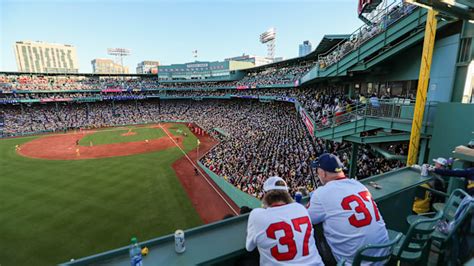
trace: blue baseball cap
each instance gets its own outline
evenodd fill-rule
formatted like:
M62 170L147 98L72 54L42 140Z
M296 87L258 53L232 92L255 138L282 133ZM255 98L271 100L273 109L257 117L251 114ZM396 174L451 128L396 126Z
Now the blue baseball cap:
M316 167L326 171L329 172L337 173L342 172L344 167L342 163L339 158L335 155L327 153L324 153L318 157L318 159L316 163Z

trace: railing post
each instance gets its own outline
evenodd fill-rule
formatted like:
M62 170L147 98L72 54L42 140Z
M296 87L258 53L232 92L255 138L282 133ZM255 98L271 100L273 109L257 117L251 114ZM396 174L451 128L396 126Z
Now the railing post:
M392 102L392 105L391 116L393 122L394 116L395 102Z
M354 133L358 132L357 131L358 116L358 104L356 104L355 117L355 131Z
M353 179L354 178L356 178L357 165L358 151L359 147L359 143L352 142L352 147L350 163L349 177Z
M360 62L360 51L359 47L355 48L357 49L357 62Z

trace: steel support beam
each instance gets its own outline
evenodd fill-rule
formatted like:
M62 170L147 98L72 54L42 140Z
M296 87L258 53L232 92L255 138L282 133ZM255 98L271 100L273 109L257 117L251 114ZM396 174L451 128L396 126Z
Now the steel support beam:
M406 141L410 139L410 134L403 134L375 136L365 137L361 137L357 136L358 134L354 135L344 137L345 142L346 141L353 142L361 144L369 144L378 143L389 142Z
M359 144L357 143L352 143L352 149L351 153L350 166L349 177L352 178L356 178L357 168L358 154Z
M425 162L426 153L428 148L428 139L422 139L420 145L420 153L419 157L418 164L421 165Z

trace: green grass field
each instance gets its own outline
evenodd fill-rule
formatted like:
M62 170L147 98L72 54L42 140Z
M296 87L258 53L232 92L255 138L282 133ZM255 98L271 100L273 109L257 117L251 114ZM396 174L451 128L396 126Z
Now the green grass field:
M51 265L109 250L129 244L130 237L137 236L140 241L171 233L178 228L184 229L196 226L202 223L183 188L170 165L184 155L178 148L172 148L158 152L119 157L88 160L54 161L26 158L15 154L15 145L27 142L37 137L0 139L0 265ZM186 152L196 147L196 137L183 125L176 124L172 127L178 128L188 133L188 137L183 140ZM107 139L107 133L114 139L118 139L116 131L100 132L100 139ZM141 127L135 132L143 132ZM124 137L125 141L132 136ZM155 135L166 134L162 132Z
M139 128L135 127L130 129L137 134L133 135L127 136L120 136L123 134L129 132L129 129L118 130L116 129L99 131L93 134L86 136L79 141L79 145L85 146L89 146L91 141L95 145L99 145L108 144L129 142L142 141L149 139L149 140L164 137L167 135L162 129L158 128Z

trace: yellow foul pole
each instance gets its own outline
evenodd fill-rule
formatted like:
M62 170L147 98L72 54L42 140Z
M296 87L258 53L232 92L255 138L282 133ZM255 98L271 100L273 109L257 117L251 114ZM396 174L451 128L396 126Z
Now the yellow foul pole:
M419 151L420 137L427 95L427 91L429 83L430 71L437 27L436 11L429 9L428 12L425 31L423 49L421 61L418 85L417 90L416 100L411 132L407 162L407 166L409 166L417 163L417 159Z

